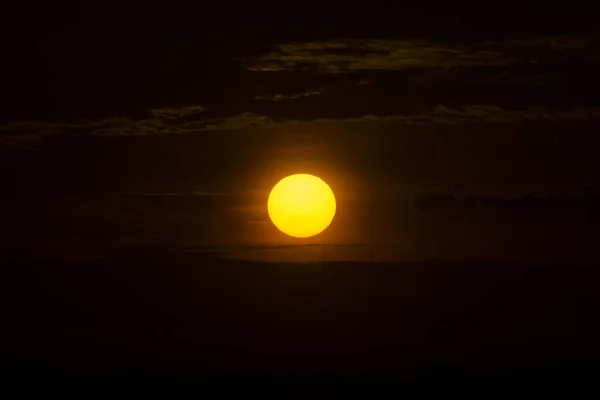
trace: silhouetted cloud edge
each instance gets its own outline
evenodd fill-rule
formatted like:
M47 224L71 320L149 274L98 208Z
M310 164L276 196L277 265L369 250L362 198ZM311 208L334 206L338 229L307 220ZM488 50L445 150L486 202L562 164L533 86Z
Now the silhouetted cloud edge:
M267 100L274 101L291 100L295 100L300 98L312 96L316 96L320 95L326 91L326 89L309 89L301 92L283 93L279 93L265 94L257 95L252 98L255 100Z
M247 70L267 72L284 71L308 71L334 74L361 71L385 71L426 68L455 68L502 67L518 64L552 64L559 63L571 57L584 55L597 59L598 42L590 36L563 34L494 41L488 41L469 43L447 43L423 39L379 39L375 38L353 39L342 38L322 41L285 43L276 46L269 52L252 59L246 60Z
M165 196L169 197L188 196L202 196L206 197L219 196L226 196L230 193L221 192L199 191L174 192L156 191L151 191L133 190L131 191L122 191L111 193L111 195L122 196Z
M308 120L282 119L248 112L228 117L203 119L185 118L178 119L168 118L152 118L136 120L120 117L108 118L97 121L74 123L61 123L26 121L17 122L0 126L0 148L25 148L34 149L39 147L43 140L49 137L61 135L75 135L103 137L180 135L200 132L279 127L286 124L321 123L384 122L394 122L410 124L439 124L456 125L476 123L507 123L523 121L562 121L595 120L600 119L600 107L582 107L559 110L540 107L533 107L525 109L511 110L492 105L473 105L455 108L439 105L430 111L414 114L381 116L369 115L345 119L329 118L320 118ZM161 115L170 115L166 110Z

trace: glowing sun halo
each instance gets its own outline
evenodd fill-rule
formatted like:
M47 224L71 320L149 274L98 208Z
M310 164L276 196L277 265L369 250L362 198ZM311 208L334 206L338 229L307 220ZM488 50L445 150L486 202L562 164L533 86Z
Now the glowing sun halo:
M297 174L288 176L277 183L271 191L268 200L268 213L272 222L279 230L288 235L299 238L311 237L320 233L328 227L333 220L336 210L336 201L332 190L324 181L315 176L307 174Z

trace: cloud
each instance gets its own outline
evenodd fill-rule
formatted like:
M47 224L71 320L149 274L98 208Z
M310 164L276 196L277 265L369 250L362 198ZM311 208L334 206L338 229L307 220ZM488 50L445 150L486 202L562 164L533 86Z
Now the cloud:
M173 135L186 133L186 129L181 126L156 118L155 118L134 121L128 120L120 124L115 124L97 129L93 129L90 133L91 136L137 136L160 135Z
M123 191L112 193L112 195L131 196L166 196L170 197L183 196L200 196L204 197L219 196L226 196L230 194L222 192L199 191L177 192L151 191L135 191Z
M130 122L130 119L122 117L111 117L103 119L89 121L71 122L54 122L32 121L21 121L13 122L3 126L0 126L0 133L4 134L7 133L32 132L41 129L53 128L54 129L65 129L90 128L101 127L110 125L121 124Z
M228 117L191 120L178 122L169 120L151 119L134 121L130 121L122 124L93 130L89 133L92 136L138 136L161 135L171 135L184 134L194 132L224 130L236 130L259 127L266 127L273 126L279 123L270 117L248 112Z
M473 105L455 108L440 105L427 112L413 114L380 116L368 115L352 118L339 119L331 118L321 118L308 120L284 119L275 119L268 116L251 113L243 113L236 116L197 121L170 127L170 129L159 129L149 122L140 121L126 125L92 131L90 135L109 136L153 135L178 134L206 131L231 130L241 130L255 128L271 128L287 124L318 123L378 122L400 122L410 124L449 124L454 125L474 123L508 123L522 121L556 121L579 120L592 120L600 118L600 107L575 108L566 110L552 110L536 107L526 109L510 110L491 105Z
M341 244L335 243L301 243L299 244L284 244L262 245L240 245L236 246L236 249L261 250L270 250L291 249L306 248L310 247L325 248L337 248L360 247L367 247L363 244L351 243L345 243Z
M194 118L198 114L207 110L201 106L185 106L187 107L175 108L152 109L148 112L154 117L136 120L125 117L111 117L95 120L85 120L73 122L16 121L0 126L0 147L7 148L37 149L48 137L60 135L81 134L88 134L92 136L134 136L184 134L188 131L185 126L190 124L190 118Z
M600 119L600 107L583 107L560 110L555 110L539 107L511 110L492 105L473 105L455 108L439 105L429 111L420 113L386 115L382 116L368 115L344 119L322 118L304 120L288 119L277 119L267 116L248 112L228 117L192 120L180 120L152 118L135 121L127 118L110 118L97 121L67 124L63 123L21 122L10 124L0 127L0 147L7 148L37 149L49 137L59 135L76 135L110 137L129 136L174 135L189 134L207 131L236 130L259 128L271 128L287 124L320 123L381 122L398 122L410 124L449 124L454 125L476 123L508 123L522 121L550 121L595 120Z
M312 87L302 91L297 91L286 93L276 93L260 94L253 97L254 100L267 100L272 101L295 100L307 97L323 95L328 92L335 91L342 89L346 89L350 87L365 85L369 84L371 80L365 77L357 79L346 80L345 82L335 82L334 86L330 86L322 88L316 88Z
M225 118L215 119L207 121L203 130L236 130L249 128L266 127L271 127L282 123L271 118L271 117L248 112L249 113L243 113L238 115Z
M181 108L173 109L166 108L158 109L151 109L150 111L154 117L167 119L171 120L175 120L183 118L192 116L202 112L206 111L206 108L199 106L189 106Z
M600 56L600 40L590 35L551 35L501 40L468 42L462 41L402 39L339 39L316 42L283 43L255 58L245 60L247 69L261 72L242 74L252 81L243 81L232 90L240 90L230 108L208 109L200 105L189 104L183 107L151 108L138 115L66 122L22 121L0 125L0 149L38 149L49 139L58 136L118 137L180 135L201 132L276 127L283 124L308 122L399 121L411 124L460 124L478 122L500 123L528 120L586 120L598 118L597 98ZM255 87L270 88L270 92L252 92ZM223 87L223 93L229 93L230 88ZM261 73L275 70L281 73Z
M49 127L43 128L30 132L25 132L13 134L8 134L0 133L0 148L11 149L16 149L35 150L40 148L45 138L58 135L63 133L62 130Z
M224 130L236 130L259 127L267 127L277 125L276 121L270 117L251 113L242 113L231 117L198 119L182 118L152 118L135 120L128 118L114 117L96 121L72 123L62 123L35 121L23 121L10 123L0 127L0 148L39 149L44 140L52 136L65 135L96 136L104 137L180 135L194 132ZM166 110L161 110L160 115L175 115L176 111L170 113Z
M342 120L329 119L325 118L318 119L314 122L332 122L336 121L355 122L380 122L393 121L411 124L449 124L454 125L476 123L508 123L522 121L557 121L580 120L592 120L600 118L600 107L577 108L559 111L549 110L540 107L521 110L508 110L494 105L474 105L456 108L439 105L430 111L416 114L381 116L368 115L358 118L353 118Z
M0 126L0 148L38 149L42 145L43 141L49 137L74 133L78 131L87 131L98 128L110 126L121 126L129 124L131 120L127 118L117 117L112 117L104 119L71 123L65 122L24 121L17 121Z
M278 93L274 94L258 95L252 98L256 100L269 100L274 101L289 100L293 100L298 99L304 97L321 95L326 89L310 89L302 92L288 93Z
M267 72L280 71L316 71L324 73L335 73L365 71L376 71L435 68L503 67L517 64L558 63L575 56L585 55L597 59L598 42L590 38L571 35L556 35L531 38L473 43L446 43L426 40L354 39L341 39L317 42L305 42L282 44L276 46L275 50L252 60L247 60L248 70Z
M415 68L428 68L438 66L468 66L484 64L491 65L505 65L511 62L500 52L495 52L480 50L471 53L467 47L459 46L446 46L426 41L392 40L366 40L347 39L331 41L285 44L277 46L277 50L264 55L249 64L248 69L256 71L316 71L330 73L371 70L393 70Z

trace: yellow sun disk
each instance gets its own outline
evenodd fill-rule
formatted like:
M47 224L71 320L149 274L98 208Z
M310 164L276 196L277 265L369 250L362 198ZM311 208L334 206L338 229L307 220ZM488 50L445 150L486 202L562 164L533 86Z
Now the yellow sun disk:
M305 174L299 174L286 177L277 183L271 191L267 204L269 216L276 227L281 231L293 237L304 238L319 234L329 226L332 221L336 211L336 201L332 190L325 182L316 176Z

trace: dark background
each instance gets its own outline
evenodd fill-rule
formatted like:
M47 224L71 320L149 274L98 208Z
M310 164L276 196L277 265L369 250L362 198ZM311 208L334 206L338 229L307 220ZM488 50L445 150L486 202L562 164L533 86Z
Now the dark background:
M417 382L450 381L469 382L595 379L599 357L597 311L600 165L597 161L599 117L599 33L594 11L578 4L545 5L474 2L335 5L297 3L233 5L176 2L136 5L119 2L70 1L53 4L25 1L2 5L0 27L0 240L1 368L5 377L184 377L218 379L311 378ZM265 207L269 190L280 178L301 171L325 178L336 194L339 209L333 224L322 234L304 241L287 238L271 225Z

